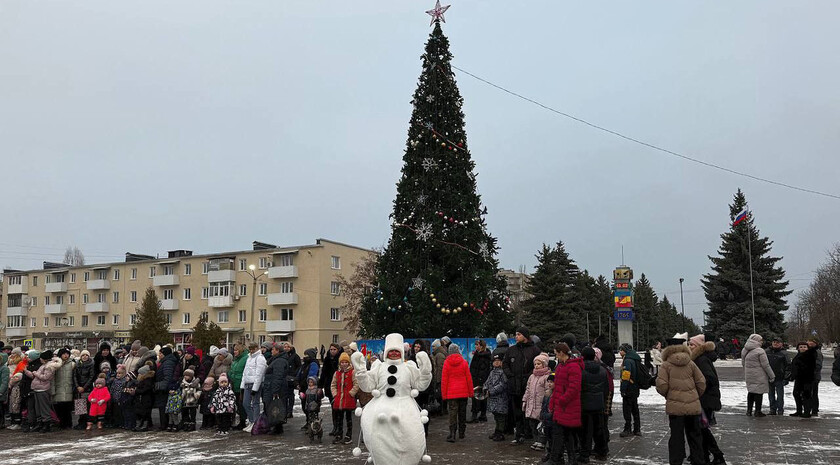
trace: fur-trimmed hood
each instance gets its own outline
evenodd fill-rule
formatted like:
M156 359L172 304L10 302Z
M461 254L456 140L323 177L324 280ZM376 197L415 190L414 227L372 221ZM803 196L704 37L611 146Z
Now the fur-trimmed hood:
M714 342L709 341L702 344L691 349L691 359L695 360L704 353L712 353L716 354L715 350L716 348Z
M669 346L663 350L662 355L663 361L669 362L674 365L682 367L687 365L692 361L691 352L687 346L680 344L678 345L673 345Z
M54 357L45 365L45 369L50 370L54 372L56 371L63 365L63 361L58 357Z
M144 374L138 376L137 381L139 382L149 378L154 379L156 374L155 370L150 370L148 373Z

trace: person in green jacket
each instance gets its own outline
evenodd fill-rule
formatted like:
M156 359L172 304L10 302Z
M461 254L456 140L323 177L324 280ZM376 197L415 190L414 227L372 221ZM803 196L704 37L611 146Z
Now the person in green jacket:
M240 430L245 427L246 417L243 407L243 394L240 388L244 369L247 359L247 352L242 344L235 344L233 350L233 361L230 370L228 374L230 378L231 384L237 400L237 413L239 416L239 423L232 428Z
M8 354L4 352L0 352L0 429L5 429L5 407L8 397L10 375L10 371L7 365L8 361Z

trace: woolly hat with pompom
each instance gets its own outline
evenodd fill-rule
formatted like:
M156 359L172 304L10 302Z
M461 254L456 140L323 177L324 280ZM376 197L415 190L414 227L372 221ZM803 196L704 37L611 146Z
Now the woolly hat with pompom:
M349 363L350 361L350 357L346 352L342 352L339 357L339 363L343 362L345 361Z
M86 355L89 357L90 357L90 353L89 351L85 349L80 352L79 356L82 357Z

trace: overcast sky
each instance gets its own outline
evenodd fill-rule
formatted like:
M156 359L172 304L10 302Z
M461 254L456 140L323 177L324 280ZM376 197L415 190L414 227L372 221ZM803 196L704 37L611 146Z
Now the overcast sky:
M126 251L154 254L181 247L200 253L247 249L253 239L287 245L312 243L318 236L362 246L382 247L390 236L389 221L424 44L428 37L430 1L313 2L309 1L4 1L0 3L0 186L3 190L0 267L37 268L42 260L59 260L68 243L81 247L90 263L120 260ZM555 108L671 150L767 178L839 194L840 42L836 21L840 11L837 1L642 2L458 1L447 11L444 31L451 40L453 64ZM562 240L581 267L606 276L620 263L623 244L627 264L648 276L659 293L679 302L678 277L685 277L686 313L700 323L704 300L699 283L728 226L728 204L737 188L745 190L761 233L770 236L795 289L804 288L838 234L840 201L771 186L676 159L568 120L457 73L466 116L467 134L491 233L499 238L501 263L505 268L533 267L539 245Z

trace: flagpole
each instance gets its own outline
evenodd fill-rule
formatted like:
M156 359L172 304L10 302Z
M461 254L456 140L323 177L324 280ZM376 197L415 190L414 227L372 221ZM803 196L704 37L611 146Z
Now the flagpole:
M751 229L749 223L750 218L749 217L750 213L747 205L747 216L746 221L747 225L748 245L749 262L750 282L751 301L752 313L753 325L754 329L753 333L756 333L756 329L755 308L754 299L753 276L752 264L751 243Z

